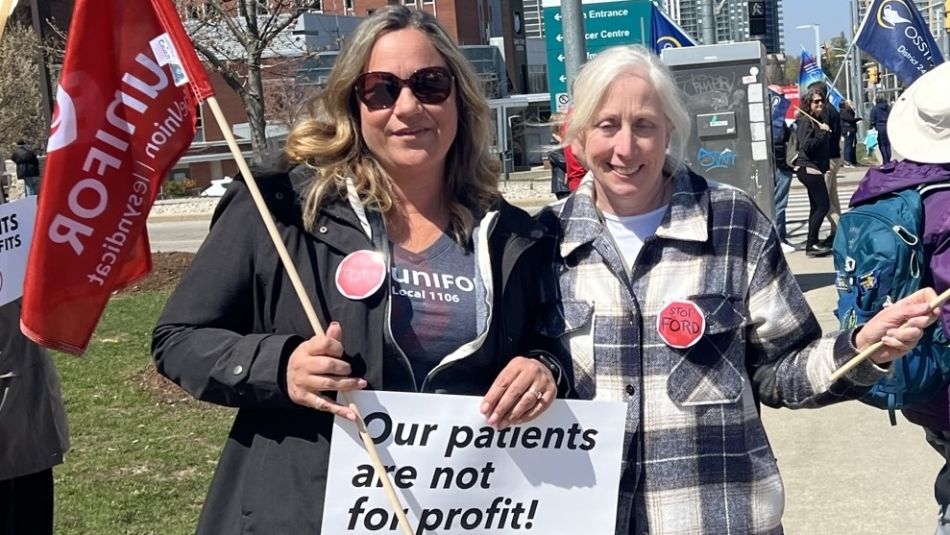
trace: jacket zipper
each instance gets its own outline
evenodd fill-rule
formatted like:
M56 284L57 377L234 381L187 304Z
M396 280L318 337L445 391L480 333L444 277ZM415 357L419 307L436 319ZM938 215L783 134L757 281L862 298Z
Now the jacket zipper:
M412 368L411 363L407 356L396 341L391 329L391 308L392 300L391 281L388 281L390 283L386 285L386 290L388 294L386 298L386 311L384 317L384 326L388 339L393 341L392 345L401 359L405 367L412 382L413 391L417 392L421 392L415 378L415 374ZM391 277L391 271L388 266L390 260L387 246L387 281Z
M483 219L479 228L485 229L480 239L479 249L483 249L483 254L476 253L478 261L477 269L485 284L488 315L484 330L475 339L461 346L450 354L443 358L441 362L427 374L423 382L422 392L436 374L450 365L475 353L484 343L492 326L494 307L494 278L492 272L492 266L491 249L489 243L501 212L489 212Z

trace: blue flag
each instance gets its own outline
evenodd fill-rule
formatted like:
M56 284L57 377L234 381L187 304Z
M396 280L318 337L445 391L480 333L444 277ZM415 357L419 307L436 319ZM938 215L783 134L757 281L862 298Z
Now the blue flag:
M666 16L666 14L654 4L652 4L651 24L652 40L652 49L658 56L664 48L677 48L697 45L678 25Z
M835 86L826 78L827 97L828 103L835 107L839 112L841 108L841 103L846 99Z
M943 62L936 42L913 1L907 0L873 0L859 29L855 41L856 45L894 73L905 85L909 85L920 76Z
M799 78L799 90L800 94L804 94L812 84L824 82L826 78L825 74L817 64L816 60L803 48L801 54L801 60Z
M781 136L783 131L783 127L788 109L792 103L781 94L771 89L768 90L771 107L771 126L774 139Z

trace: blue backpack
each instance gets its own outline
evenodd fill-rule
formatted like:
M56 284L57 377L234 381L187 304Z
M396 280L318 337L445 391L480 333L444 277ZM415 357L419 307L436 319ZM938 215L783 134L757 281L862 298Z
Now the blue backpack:
M924 280L929 280L929 262L925 257L921 238L923 217L922 197L934 189L947 187L943 184L916 189L912 188L890 194L852 208L841 216L833 246L833 253L838 299L837 317L842 328L850 328L865 322L882 308L918 290ZM925 401L950 383L950 346L938 321L928 329L915 349L892 364L891 373L877 382L861 400L869 405L888 410L892 426L896 424L895 410Z

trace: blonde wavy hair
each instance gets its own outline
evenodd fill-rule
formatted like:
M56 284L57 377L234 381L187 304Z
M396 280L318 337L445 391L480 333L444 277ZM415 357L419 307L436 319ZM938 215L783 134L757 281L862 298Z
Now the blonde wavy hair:
M354 89L357 78L363 73L376 40L385 33L412 27L421 31L445 60L454 77L458 112L458 127L456 137L448 152L445 172L447 202L450 214L452 236L460 243L468 242L475 224L475 217L484 214L498 197L497 184L500 167L498 159L491 154L489 108L479 88L473 68L432 14L399 6L388 6L379 10L359 25L338 57L329 77L326 88L309 104L305 118L294 127L287 140L285 155L290 161L305 164L317 170L304 198L304 225L312 231L321 204L334 195L345 195L347 177L352 177L358 195L365 204L387 215L398 208L391 181L365 143L360 133L359 106Z

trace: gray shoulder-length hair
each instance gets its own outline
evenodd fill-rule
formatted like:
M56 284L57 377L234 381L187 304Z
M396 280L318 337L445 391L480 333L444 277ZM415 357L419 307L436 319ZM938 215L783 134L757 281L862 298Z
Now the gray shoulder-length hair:
M456 137L448 153L445 173L447 201L451 218L452 235L459 242L467 241L474 227L475 215L485 213L497 197L497 185L500 163L490 152L490 113L471 65L436 19L429 13L400 6L386 6L362 22L351 35L335 63L324 90L309 103L305 118L293 128L288 137L285 154L290 161L304 163L317 171L304 200L304 224L311 231L322 202L330 195L345 191L346 177L352 177L358 195L363 202L386 214L397 208L391 181L367 147L361 135L359 106L354 89L357 78L363 73L376 40L388 32L411 28L421 31L445 60L455 79L455 94L458 110L458 127Z
M596 114L613 82L623 75L633 73L643 76L650 82L659 99L664 114L672 129L671 139L667 151L666 171L671 173L683 165L685 150L691 126L690 118L680 90L676 85L669 71L652 52L640 45L612 47L602 52L582 66L572 85L573 108L568 118L564 144L583 136L584 132L593 125Z

